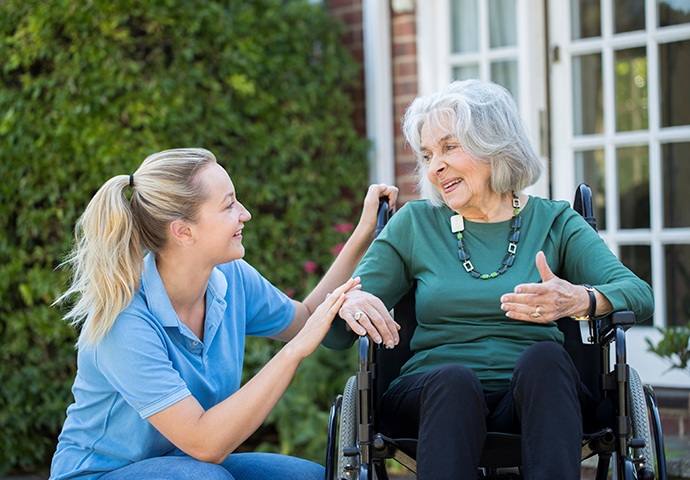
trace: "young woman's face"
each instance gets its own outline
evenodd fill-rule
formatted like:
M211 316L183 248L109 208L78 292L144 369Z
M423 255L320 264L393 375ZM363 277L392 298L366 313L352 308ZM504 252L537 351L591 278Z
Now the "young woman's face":
M199 246L204 255L208 255L211 262L216 265L244 257L245 250L242 244L242 231L245 223L251 219L251 214L237 199L233 183L224 168L214 162L198 173L199 179L208 195L207 199L200 208L198 219L191 226L195 239L195 245Z
M462 214L464 210L480 207L484 198L492 193L489 186L491 172L489 164L475 160L464 151L457 138L448 134L448 130L427 122L421 128L421 150L427 167L427 177L439 192L448 206L455 211Z

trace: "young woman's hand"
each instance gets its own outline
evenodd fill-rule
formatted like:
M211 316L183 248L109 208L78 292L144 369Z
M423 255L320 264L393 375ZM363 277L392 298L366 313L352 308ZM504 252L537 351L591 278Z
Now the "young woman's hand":
M327 295L325 301L319 305L296 336L288 344L297 350L304 358L314 352L325 336L329 329L332 322L345 300L345 294L350 291L361 288L359 278L351 278L332 292Z
M376 227L379 203L379 199L383 197L388 197L388 204L390 209L393 209L396 203L399 190L397 187L382 183L380 184L371 184L365 197L361 216L357 228L363 228L372 234Z

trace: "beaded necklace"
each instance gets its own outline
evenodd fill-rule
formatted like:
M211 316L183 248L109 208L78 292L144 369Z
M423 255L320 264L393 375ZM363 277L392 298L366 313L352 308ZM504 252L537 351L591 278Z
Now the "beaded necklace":
M509 243L506 255L502 262L501 266L494 272L487 274L483 274L476 271L470 260L470 255L463 241L464 222L461 215L456 215L451 218L451 226L453 233L457 233L458 243L458 256L466 271L474 278L483 280L494 278L506 272L509 267L513 265L520 235L521 221L520 213L521 205L518 195L513 191L512 196L513 215L510 226Z

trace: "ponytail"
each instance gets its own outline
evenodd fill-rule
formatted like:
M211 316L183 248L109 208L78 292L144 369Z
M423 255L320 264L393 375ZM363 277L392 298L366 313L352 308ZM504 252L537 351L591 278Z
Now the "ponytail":
M144 249L156 254L165 247L167 240L167 226L175 219L195 220L199 209L206 197L203 188L195 178L200 167L216 161L212 153L203 149L178 149L163 151L148 157L133 175L118 175L107 181L94 196L75 227L75 246L65 262L72 270L72 284L55 302L61 302L73 296L79 297L64 318L74 326L83 325L78 345L99 343L112 327L117 317L130 303L139 289L143 263ZM132 189L130 201L126 195L128 188Z

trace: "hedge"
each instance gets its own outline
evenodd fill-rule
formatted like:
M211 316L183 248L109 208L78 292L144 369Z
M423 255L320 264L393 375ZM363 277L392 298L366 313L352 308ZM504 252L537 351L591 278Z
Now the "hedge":
M278 286L299 298L333 260L333 248L346 237L343 226L356 221L367 182L367 144L352 127L352 103L346 92L353 87L358 69L339 41L341 29L321 5L302 0L172 0L152 2L133 0L4 0L0 20L0 333L0 476L8 472L46 472L71 398L70 388L75 372L75 332L60 319L64 312L50 304L65 287L67 272L57 268L69 250L74 224L95 191L112 175L131 173L149 153L168 148L197 145L212 150L233 179L240 199L254 215L245 231L246 259ZM326 419L330 402L354 368L351 354L320 350L300 368L296 380L264 427L244 447L304 456L322 462L325 454ZM250 339L246 356L246 373L251 376L280 346L264 339Z

